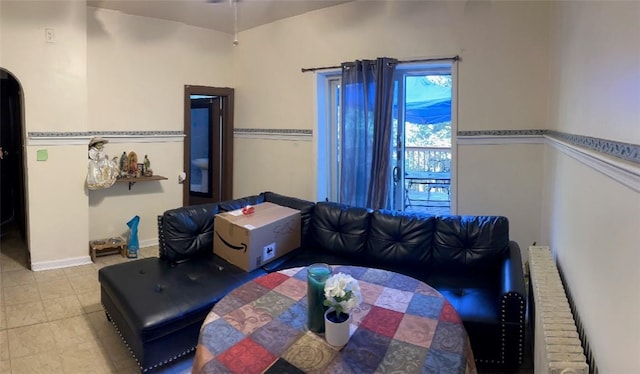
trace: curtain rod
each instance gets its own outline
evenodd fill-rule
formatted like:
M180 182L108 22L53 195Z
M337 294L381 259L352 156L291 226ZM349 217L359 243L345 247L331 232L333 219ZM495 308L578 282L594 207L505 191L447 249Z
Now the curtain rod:
M424 62L447 61L457 61L461 58L457 55L452 57L433 58L427 59L420 59L410 60L398 61L398 63L411 63ZM337 69L342 67L339 65L337 66L316 67L310 68L301 68L301 72L305 73L306 72L311 72L321 70Z

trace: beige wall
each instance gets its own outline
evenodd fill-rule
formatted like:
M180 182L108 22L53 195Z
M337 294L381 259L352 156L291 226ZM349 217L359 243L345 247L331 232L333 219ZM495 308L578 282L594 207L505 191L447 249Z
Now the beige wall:
M185 84L224 87L232 87L232 37L222 33L169 21L128 15L115 11L88 7L87 14L88 55L87 59L89 120L88 129L95 131L124 131L128 130L143 131L182 131L184 127L183 97Z
M301 68L338 65L344 61L390 55L401 60L460 55L458 130L540 129L546 126L547 106L548 4L543 2L353 2L272 23L240 33L235 53L235 69L237 93L236 127L312 129L317 135L315 106L316 74L300 72ZM490 146L481 144L461 146L458 153L458 212L481 214L500 212L511 219L512 237L523 245L540 240L540 211L542 166L541 147L526 145ZM320 199L315 192L316 150L311 142L236 140L235 187L236 197L268 188L309 199ZM529 180L516 178L524 170ZM516 196L516 200L505 200L504 196ZM481 165L474 165L479 160L484 160Z
M182 130L182 87L185 83L219 86L236 87L236 127L312 129L317 134L315 107L316 76L312 73L301 73L299 68L337 64L342 61L391 55L400 59L461 55L458 130L493 129L526 129L543 127L548 105L544 94L546 65L540 62L546 58L547 4L532 2L355 2L290 18L241 33L239 46L231 48L231 36L165 21L125 15L109 10L86 8L86 26L74 35L85 43L70 64L87 70L78 84L77 102L82 102L82 118L73 129L79 131L144 130ZM495 147L483 145L467 145L458 155L458 176L462 180L473 174L473 185L458 186L459 212L500 212L512 218L512 237L521 243L527 243L539 237L540 215L521 213L537 211L531 202L541 197L541 190L536 184L515 182L510 172L520 169L535 170L536 159L523 157L519 145ZM83 255L85 239L121 234L124 222L135 213L141 215L141 241L155 239L155 214L180 203L181 186L176 184L176 176L182 169L181 143L153 146L139 143L123 144L109 143L106 148L110 156L119 155L122 150L149 153L156 173L168 176L169 181L134 186L130 192L121 185L107 191L86 192L81 199L71 195L65 200L77 205L91 227L76 240L83 246L74 251ZM292 141L236 138L234 146L234 197L270 190L310 199L316 199L315 184L316 154L312 140ZM67 130L56 123L68 123L67 111L47 120L48 124L38 127L29 119L44 112L27 110L27 130ZM518 160L507 163L508 168L486 165L494 171L477 179L473 159ZM48 46L36 40L21 40L2 49L7 54L25 44L39 54ZM527 198L515 204L501 200L501 196L512 194L516 186ZM85 160L74 159L77 185L85 178ZM36 79L42 71L35 69L24 73L16 72L18 79ZM3 21L3 27L15 33L25 26ZM38 12L35 6L23 6L27 16ZM39 28L48 27L49 20L40 22ZM46 76L51 79L60 73L56 70ZM482 200L473 197L482 189ZM493 183L497 188L481 189Z
M232 87L232 36L223 33L163 20L128 15L115 11L88 7L87 12L88 58L88 129L94 131L184 131L184 108L183 100L185 84L221 87ZM145 154L150 158L154 174L168 177L168 181L137 183L129 190L127 184L118 184L109 189L89 192L90 239L99 239L127 233L126 222L135 215L140 215L139 236L141 247L157 243L157 216L165 211L182 205L182 184L178 184L178 175L183 169L183 143L180 138L167 142L159 142L149 138L143 138L144 142L108 143L104 150L111 157L134 151L141 161Z
M77 1L38 2L1 1L0 6L0 66L13 74L21 84L24 94L25 134L33 132L140 131L183 131L183 99L184 85L232 86L231 36L178 23L125 15L117 12L86 7L86 3ZM85 186L87 167L87 145L74 145L73 139L60 139L43 146L26 139L28 217L31 258L33 269L65 266L88 262L88 241L126 233L126 222L136 214L141 216L139 236L142 246L157 242L156 216L165 210L182 204L182 185L177 184L177 176L183 169L182 142L179 138L163 144L150 139L134 140L128 143L108 143L105 150L111 157L134 150L142 157L149 154L154 172L168 177L169 181L138 183L129 192L127 184L117 185L106 191L88 191ZM49 154L48 162L36 162L36 151L45 148ZM54 28L55 44L45 44L45 28Z
M25 132L50 131L87 131L87 98L86 77L87 71L86 12L84 2L11 2L1 1L0 6L0 66L12 73L21 84L24 95ZM88 199L84 184L86 173L86 147L30 146L28 142L25 148L27 174L27 187L29 239L33 265L56 266L86 261L89 234ZM53 28L55 32L55 44L45 44L45 28ZM37 149L48 149L48 162L36 162Z
M543 183L541 176L543 172L543 154L544 146L540 144L503 144L499 145L459 145L458 150L459 159L458 166L458 215L501 215L509 218L511 238L517 241L525 258L528 246L535 242L539 242L541 234L539 222L542 211L540 202Z
M638 232L640 228L640 167L624 162L620 174L629 177L630 183L623 184L591 167L592 158L577 159L556 146L548 145L545 151L545 178L543 228L544 240L555 252L576 303L600 371L604 373L635 373L640 365L640 289ZM549 123L552 128L563 132L636 144L640 143L640 46L640 2L564 2L555 5L550 31L553 36L550 57L551 84L549 89L550 111ZM594 166L606 165L595 160ZM610 157L603 157L604 162L611 162Z

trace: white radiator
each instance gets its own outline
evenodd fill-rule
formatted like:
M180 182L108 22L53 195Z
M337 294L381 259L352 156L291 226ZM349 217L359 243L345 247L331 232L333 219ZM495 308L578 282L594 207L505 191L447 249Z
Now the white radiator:
M571 374L588 374L589 370L573 316L562 281L549 247L543 246L530 246L529 251L529 267L531 287L534 309L532 307L534 335L534 373Z

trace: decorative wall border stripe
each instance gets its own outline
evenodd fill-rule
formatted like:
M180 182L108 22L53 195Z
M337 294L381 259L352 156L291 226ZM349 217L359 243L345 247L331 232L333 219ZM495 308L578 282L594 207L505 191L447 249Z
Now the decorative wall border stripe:
M624 162L612 157L605 157L603 153L569 144L556 138L546 135L547 143L562 152L573 158L613 179L637 192L640 192L640 164L636 165Z
M457 144L468 145L485 145L508 144L539 144L544 143L544 130L538 130L534 129L532 130L485 130L463 131L458 131L457 136Z
M259 139L279 140L296 141L311 141L313 137L313 133L312 130L306 129L270 129L248 128L236 128L234 131L234 137L240 138Z
M529 129L527 130L480 130L462 131L458 131L457 134L460 137L489 137L512 136L543 136L546 130L538 129Z
M544 132L547 137L554 138L566 143L582 147L638 164L640 164L640 145L620 142L585 136L564 133L552 130L548 130Z
M182 131L89 131L87 132L32 132L28 133L27 142L27 146L41 146L88 145L89 141L92 137L99 136L108 140L112 143L148 143L171 142L182 142L185 135Z
M95 136L100 136L114 143L181 142L185 135L182 131L90 131L86 132L32 132L28 133L27 142L27 146L39 146L88 145L89 140ZM308 129L271 129L249 128L235 128L233 137L242 138L296 141L311 141L313 137L313 131Z
M483 145L529 143L547 144L570 156L597 171L602 173L637 192L640 192L640 145L613 141L597 138L564 133L553 130L485 130L481 131L458 131L457 144L472 145Z
M533 130L490 130L468 131L458 131L457 136L458 144L500 144L523 143L544 143L544 138L551 139L556 139L570 145L580 147L606 155L614 157L640 165L640 145L614 141L598 138L565 133L553 130L531 129Z

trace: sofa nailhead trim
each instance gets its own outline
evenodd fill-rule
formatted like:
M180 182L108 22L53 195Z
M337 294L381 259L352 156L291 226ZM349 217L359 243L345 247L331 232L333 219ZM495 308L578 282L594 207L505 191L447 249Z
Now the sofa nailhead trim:
M120 331L118 327L113 319L108 312L106 308L102 304L102 307L116 331L138 365L142 373L145 373L151 370L167 364L192 352L196 351L196 346L194 346L177 355L172 358L156 364L147 368L143 368L139 360Z

